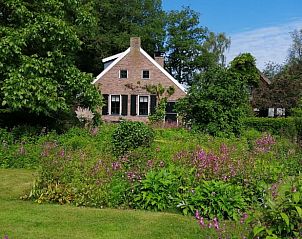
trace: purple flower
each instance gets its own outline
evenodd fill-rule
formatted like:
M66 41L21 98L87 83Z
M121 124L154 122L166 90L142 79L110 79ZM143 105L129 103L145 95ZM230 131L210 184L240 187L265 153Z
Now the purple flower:
M219 223L217 218L215 217L213 220L214 227L215 229L219 229Z
M60 152L60 156L63 157L65 156L65 152L63 148Z
M197 209L195 213L195 217L198 221L200 219L200 215L198 210Z
M199 225L202 227L204 227L205 226L204 219L203 217L200 217L199 221Z
M112 165L112 169L115 171L120 169L121 168L121 164L118 162L113 162Z
M271 150L272 144L273 146L276 142L274 138L269 134L267 134L265 135L260 138L256 140L256 150L259 152L269 152Z
M153 161L152 160L148 160L147 162L147 166L150 168L153 167Z
M240 221L241 224L243 224L246 220L248 218L248 214L246 213L244 213L241 218Z

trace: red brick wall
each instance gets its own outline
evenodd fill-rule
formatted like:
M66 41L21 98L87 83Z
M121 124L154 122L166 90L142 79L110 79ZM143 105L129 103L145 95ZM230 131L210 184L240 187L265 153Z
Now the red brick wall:
M131 48L130 52L114 66L98 81L96 83L100 89L102 94L110 94L125 95L129 95L128 100L128 116L123 118L145 121L147 117L139 116L130 116L130 95L151 95L142 87L149 84L153 85L162 84L166 88L172 85L175 89L175 93L167 99L173 101L174 101L185 96L185 93L176 85L148 59L140 52L139 48ZM128 79L119 79L119 70L128 70ZM150 79L142 79L142 70L149 70ZM119 116L103 116L104 119L108 118L109 119L118 120Z

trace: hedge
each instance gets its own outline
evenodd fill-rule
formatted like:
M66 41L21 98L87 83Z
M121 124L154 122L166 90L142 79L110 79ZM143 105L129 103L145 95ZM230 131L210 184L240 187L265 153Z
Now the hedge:
M245 128L252 128L257 130L261 132L269 132L275 135L281 135L289 138L293 140L300 139L301 139L302 133L302 118L295 117L279 118L268 118L252 117L248 117L250 118L245 118L243 123L244 123Z

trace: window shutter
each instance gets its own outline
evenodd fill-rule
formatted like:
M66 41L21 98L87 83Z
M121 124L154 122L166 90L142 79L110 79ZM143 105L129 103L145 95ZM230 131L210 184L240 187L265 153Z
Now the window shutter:
M103 100L104 106L102 108L102 115L108 115L109 114L108 111L108 99L109 95L107 94L103 94Z
M157 95L151 95L150 98L151 98L150 101L150 110L151 114L154 114L155 113L156 103L156 99L157 101L156 96Z
M131 95L131 110L130 114L133 116L137 115L136 109L136 105L137 95Z
M121 114L124 116L128 115L128 95L122 95L122 110Z

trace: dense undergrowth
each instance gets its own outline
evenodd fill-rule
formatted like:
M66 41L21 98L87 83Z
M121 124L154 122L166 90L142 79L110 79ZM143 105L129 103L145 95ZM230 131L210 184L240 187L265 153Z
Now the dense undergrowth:
M48 202L64 204L69 203L78 206L125 208L178 212L187 215L195 215L201 227L213 227L222 238L227 238L233 233L220 222L230 220L245 223L244 230L236 231L232 238L247 236L265 238L301 238L302 196L301 164L302 154L299 147L286 138L252 130L247 131L239 138L217 138L181 129L147 129L141 125L104 125L97 129L89 130L74 128L61 135L51 132L40 132L39 135L30 133L22 134L16 129L12 132L1 130L0 166L4 168L16 167L37 168L39 175L30 193L24 197L41 203ZM127 130L126 135L120 132Z

